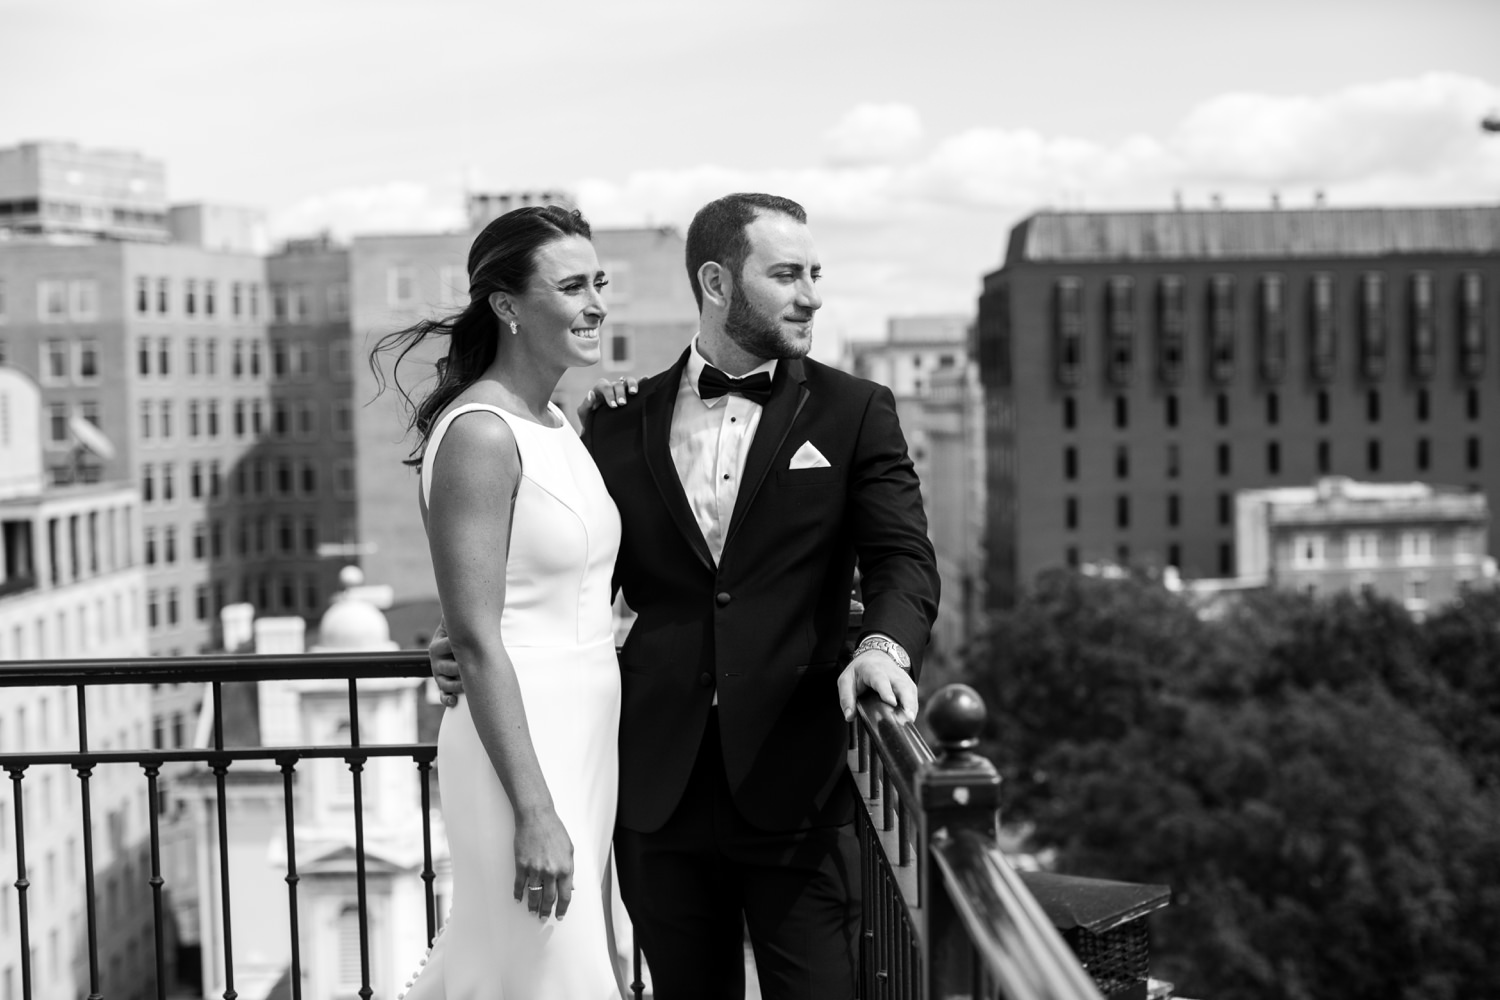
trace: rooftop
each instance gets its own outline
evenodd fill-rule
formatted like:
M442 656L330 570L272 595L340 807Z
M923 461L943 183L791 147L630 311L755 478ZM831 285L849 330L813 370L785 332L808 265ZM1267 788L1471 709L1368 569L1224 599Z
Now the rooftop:
M1097 212L1039 212L1021 221L1011 231L1005 265L1020 263L1285 258L1372 257L1405 254L1500 254L1500 206L1334 209L1180 210Z

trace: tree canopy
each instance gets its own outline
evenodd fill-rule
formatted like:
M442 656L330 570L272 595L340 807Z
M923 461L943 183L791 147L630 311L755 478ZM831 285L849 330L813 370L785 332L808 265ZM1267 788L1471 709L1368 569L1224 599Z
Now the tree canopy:
M1346 595L1322 599L1276 591L1249 595L1215 620L1203 620L1180 597L1145 579L1106 580L1061 572L1046 574L992 629L970 659L966 679L982 693L991 712L985 748L1007 780L1005 821L1030 825L1035 847L1056 850L1059 869L1090 876L1170 884L1175 904L1153 918L1154 974L1174 981L1185 994L1221 998L1456 998L1495 994L1500 984L1500 750L1500 592L1476 592L1420 624L1388 600Z

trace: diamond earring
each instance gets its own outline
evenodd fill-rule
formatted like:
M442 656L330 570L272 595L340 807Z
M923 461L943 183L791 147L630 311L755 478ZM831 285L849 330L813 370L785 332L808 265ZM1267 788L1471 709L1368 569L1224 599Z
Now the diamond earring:
M518 334L518 325L516 321L513 320L509 322L510 332L513 336Z

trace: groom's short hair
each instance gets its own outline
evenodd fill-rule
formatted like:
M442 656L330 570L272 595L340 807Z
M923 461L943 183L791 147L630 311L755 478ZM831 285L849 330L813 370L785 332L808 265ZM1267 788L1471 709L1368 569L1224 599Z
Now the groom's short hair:
M688 229L686 240L686 264L694 297L701 310L703 300L702 289L698 274L703 264L712 261L720 264L738 279L751 249L746 229L762 211L784 214L805 225L807 219L805 208L790 199L762 193L736 193L724 196L707 204L696 213Z

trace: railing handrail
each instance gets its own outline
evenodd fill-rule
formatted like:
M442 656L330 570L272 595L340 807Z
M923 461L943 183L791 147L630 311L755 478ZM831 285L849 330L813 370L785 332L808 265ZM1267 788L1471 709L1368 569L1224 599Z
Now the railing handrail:
M38 687L84 685L282 680L324 680L425 678L431 676L431 666L425 649L351 653L225 654L153 658L109 658L0 662L0 687Z
M1103 1000L1098 988L993 841L972 830L961 830L937 840L929 846L959 918L980 958L1006 997L1024 997L1036 1000Z
M883 701L874 692L867 692L856 701L857 718L871 736L870 745L879 757L887 775L903 803L918 802L917 776L923 767L931 765L935 760L935 755L912 719Z

